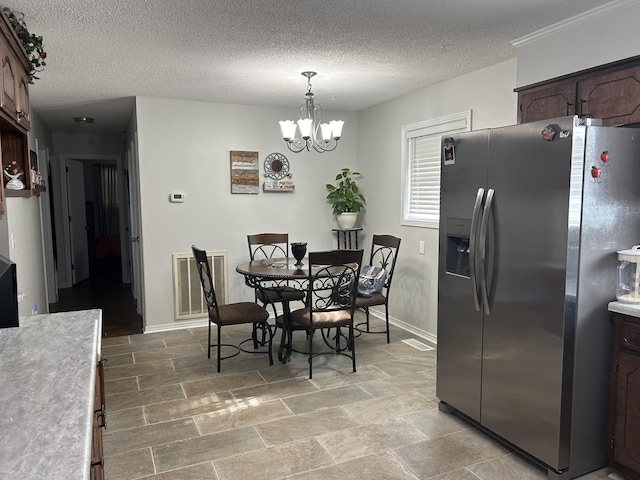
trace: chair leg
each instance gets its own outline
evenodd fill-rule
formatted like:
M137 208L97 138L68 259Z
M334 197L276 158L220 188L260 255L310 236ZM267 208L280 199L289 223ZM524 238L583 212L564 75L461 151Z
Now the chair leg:
M267 331L269 336L268 343L268 353L270 365L272 365L275 363L273 362L272 347L273 337L275 333L275 326L274 328L274 332L272 332L270 326L267 321L265 321L263 329Z
M354 328L353 321L349 326L349 342L351 346L351 354L352 358L353 372L356 372L356 360L355 353L354 332Z
M389 306L385 305L385 309L386 325L386 329L387 343L390 343L390 337L389 320L389 316L388 307Z
M365 310L366 318L366 330L368 334L370 332L369 315L369 307L365 307L364 310Z
M309 379L312 379L312 369L313 349L313 338L315 331L315 330L311 329L308 337L309 339L309 360L308 358L309 364Z
M221 369L221 329L220 325L217 325L217 372L220 373Z
M208 327L208 357L210 360L211 356L210 354L211 346L211 320L209 320Z

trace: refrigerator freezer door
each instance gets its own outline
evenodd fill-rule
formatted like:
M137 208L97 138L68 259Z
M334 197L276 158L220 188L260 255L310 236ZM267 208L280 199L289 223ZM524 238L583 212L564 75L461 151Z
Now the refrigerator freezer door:
M486 242L494 248L493 258L488 254L487 273L491 311L485 317L483 334L481 424L558 471L567 468L569 452L566 442L570 420L563 412L570 400L570 386L563 382L564 369L571 364L571 348L565 345L565 288L567 273L568 228L573 142L580 143L584 140L574 136L572 118L553 120L554 129L566 135L556 135L551 141L542 138L547 123L534 123L492 130L490 135L488 188L495 190Z
M437 396L476 421L480 419L481 368L482 355L482 312L475 309L470 275L446 271L447 257L456 253L452 251L466 237L470 252L474 247L471 232L472 219L478 191L486 185L488 131L480 131L462 134L459 141L454 137L456 151L455 163L442 165L441 182L441 202L439 244L439 276L437 374ZM479 295L479 285L474 294Z

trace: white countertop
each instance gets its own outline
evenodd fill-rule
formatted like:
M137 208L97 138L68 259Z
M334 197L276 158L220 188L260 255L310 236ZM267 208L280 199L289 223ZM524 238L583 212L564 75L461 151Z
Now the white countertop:
M608 304L608 310L612 312L619 313L631 316L640 318L640 304L634 304L621 302L617 301L613 301Z
M102 310L86 310L72 312L20 317L19 327L0 329L0 403L2 407L0 418L0 478L4 480L73 479L88 479L90 471L93 418L96 372L96 359L101 347Z

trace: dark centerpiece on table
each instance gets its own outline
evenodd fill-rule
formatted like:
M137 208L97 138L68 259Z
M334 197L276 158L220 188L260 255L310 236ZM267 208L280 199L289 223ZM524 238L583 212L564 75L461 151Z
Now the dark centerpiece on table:
M307 242L291 242L291 250L294 257L297 261L294 265L300 270L302 266L302 260L306 253L307 247Z

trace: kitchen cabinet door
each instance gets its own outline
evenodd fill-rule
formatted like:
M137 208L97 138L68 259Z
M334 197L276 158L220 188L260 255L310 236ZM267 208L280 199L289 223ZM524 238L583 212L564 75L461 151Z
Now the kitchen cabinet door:
M574 81L556 83L542 87L524 91L519 93L519 123L525 123L552 118L556 118L575 114L576 82Z
M616 71L601 74L582 80L578 84L578 96L579 100L578 115L584 118L595 118L602 119L604 126L626 125L640 122L640 66L636 65Z
M618 470L629 480L640 480L640 320L635 318L614 313L614 331L610 388L610 399L608 423L608 438L607 463Z

